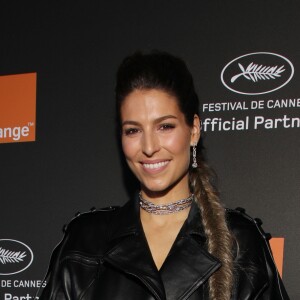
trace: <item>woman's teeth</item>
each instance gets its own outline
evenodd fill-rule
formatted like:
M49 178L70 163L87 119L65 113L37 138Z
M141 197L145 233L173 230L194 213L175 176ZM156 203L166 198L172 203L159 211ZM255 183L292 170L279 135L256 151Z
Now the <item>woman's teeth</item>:
M142 165L146 168L151 169L155 169L160 168L166 165L167 163L168 165L168 161L164 161L164 162L155 163L151 164L147 164L145 163Z

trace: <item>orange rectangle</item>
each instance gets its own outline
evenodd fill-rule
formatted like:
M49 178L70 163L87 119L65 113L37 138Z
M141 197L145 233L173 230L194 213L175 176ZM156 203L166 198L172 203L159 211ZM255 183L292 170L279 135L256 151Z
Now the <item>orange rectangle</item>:
M36 83L37 73L27 73L25 74L21 74L0 76L0 143L7 143L20 142L35 141L36 117Z
M280 238L273 238L270 240L270 244L275 262L279 273L282 278L283 270L283 265L284 247L284 238L278 237Z

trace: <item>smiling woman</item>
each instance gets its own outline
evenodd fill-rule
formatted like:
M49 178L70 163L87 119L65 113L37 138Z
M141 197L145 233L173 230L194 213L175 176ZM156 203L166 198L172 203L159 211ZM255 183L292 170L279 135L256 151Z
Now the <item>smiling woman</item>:
M128 166L140 182L140 189L135 198L120 208L110 208L83 214L76 218L69 224L63 240L53 253L47 278L47 285L40 299L46 300L83 299L90 300L94 299L109 300L113 299L168 300L238 300L249 299L266 300L289 299L286 293L276 267L265 235L259 224L240 210L225 209L220 202L218 193L212 183L213 173L204 161L200 150L197 146L200 138L200 121L198 111L199 102L195 91L192 77L183 60L166 53L154 52L149 54L137 53L125 59L118 70L116 90L117 111L123 150Z
M190 194L188 182L188 171L190 163L190 147L198 142L200 134L200 124L198 116L195 114L193 128L189 127L185 120L184 114L180 111L175 98L167 93L159 90L152 89L150 90L136 90L130 93L125 99L121 107L122 137L122 144L124 153L130 168L140 182L142 189L141 194L152 198L156 196L156 202L160 202L164 203L170 201L174 196L178 199L183 198ZM160 191L163 197L158 196ZM171 185L173 189L168 189Z

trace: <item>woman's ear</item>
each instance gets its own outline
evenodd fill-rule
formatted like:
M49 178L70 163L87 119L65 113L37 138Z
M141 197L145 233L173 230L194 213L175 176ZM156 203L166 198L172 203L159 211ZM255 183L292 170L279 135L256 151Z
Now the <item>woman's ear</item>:
M194 116L192 131L191 140L191 146L196 145L200 139L201 131L201 124L199 116L196 113Z

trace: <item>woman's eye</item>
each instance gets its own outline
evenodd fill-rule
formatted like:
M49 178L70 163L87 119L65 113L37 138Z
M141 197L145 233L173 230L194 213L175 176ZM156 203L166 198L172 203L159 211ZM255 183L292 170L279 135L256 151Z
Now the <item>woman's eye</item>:
M129 129L125 129L124 132L124 133L126 136L133 135L139 132L139 129L135 128L127 128Z
M163 131L167 131L175 128L175 125L171 124L164 124L160 125L159 129Z

